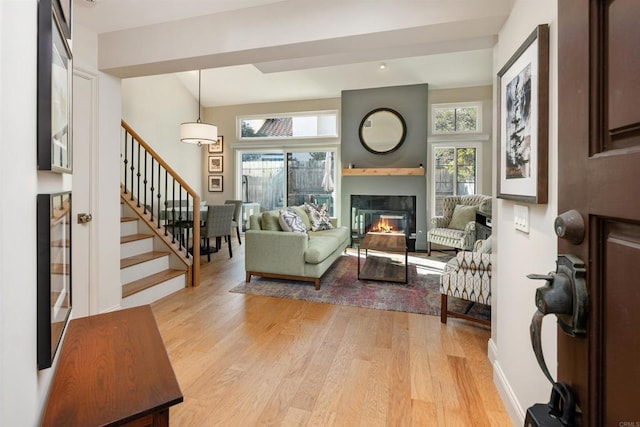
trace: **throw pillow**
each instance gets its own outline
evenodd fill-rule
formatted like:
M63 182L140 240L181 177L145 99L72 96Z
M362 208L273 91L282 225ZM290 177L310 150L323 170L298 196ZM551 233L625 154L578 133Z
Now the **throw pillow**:
M305 203L305 208L307 211L311 225L311 230L314 231L328 230L333 228L333 226L328 215L328 209L326 204L318 205L311 203Z
M476 210L477 212L477 206L456 205L450 222L448 228L460 230L464 230L468 222L475 220Z
M262 230L275 231L283 231L279 223L279 215L277 211L266 211L262 213Z
M284 231L293 232L306 233L307 229L302 220L296 213L293 209L289 208L280 210L279 216L279 223Z
M290 208L301 218L303 223L304 223L307 230L311 230L311 225L308 214L304 207L304 205L300 206L291 206Z

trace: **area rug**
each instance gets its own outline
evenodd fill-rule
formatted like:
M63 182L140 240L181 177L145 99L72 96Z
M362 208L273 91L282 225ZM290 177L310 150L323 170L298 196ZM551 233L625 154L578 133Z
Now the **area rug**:
M308 282L252 277L250 283L242 282L230 290L231 292L334 304L431 315L439 315L441 298L439 289L440 277L444 262L427 258L411 258L409 265L409 284L368 280L357 280L357 260L355 256L345 254L337 260L322 278L320 290L316 290L312 282ZM468 305L465 301L449 298L449 309L462 310ZM486 309L474 307L474 315L489 316Z

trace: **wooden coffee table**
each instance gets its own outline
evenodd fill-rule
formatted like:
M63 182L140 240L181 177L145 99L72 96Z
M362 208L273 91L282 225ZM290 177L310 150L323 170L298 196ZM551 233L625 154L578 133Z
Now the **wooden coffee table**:
M368 232L365 237L358 247L358 279L362 279L408 283L408 254L405 234ZM390 253L404 254L404 263L398 261L398 257L392 257L381 255ZM360 252L361 248L365 251L364 256L364 262L361 269L361 259ZM369 250L382 253L379 255L369 254Z

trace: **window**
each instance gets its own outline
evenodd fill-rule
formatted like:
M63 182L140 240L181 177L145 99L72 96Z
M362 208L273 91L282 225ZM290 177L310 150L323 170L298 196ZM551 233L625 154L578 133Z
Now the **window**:
M482 132L482 104L478 102L470 103L446 104L432 104L432 134L473 133Z
M479 175L478 164L481 157L481 145L477 143L452 146L435 146L433 152L433 162L432 167L433 175L433 191L434 197L432 206L434 206L434 214L438 216L442 215L442 202L444 197L454 195L463 195L476 194L479 187L478 179Z
M238 135L240 140L307 138L322 138L337 137L337 111L324 111L322 112L309 112L238 117Z

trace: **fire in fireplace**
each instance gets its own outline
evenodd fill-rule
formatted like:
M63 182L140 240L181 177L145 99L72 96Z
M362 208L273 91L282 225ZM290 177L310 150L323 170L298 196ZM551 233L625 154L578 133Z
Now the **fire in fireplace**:
M406 214L395 215L374 213L373 215L374 219L377 214L378 218L372 224L368 232L386 233L395 234L405 234L406 222Z
M406 236L409 251L415 251L416 227L416 196L397 196L351 195L351 230L352 244L360 242L368 232L404 234Z

